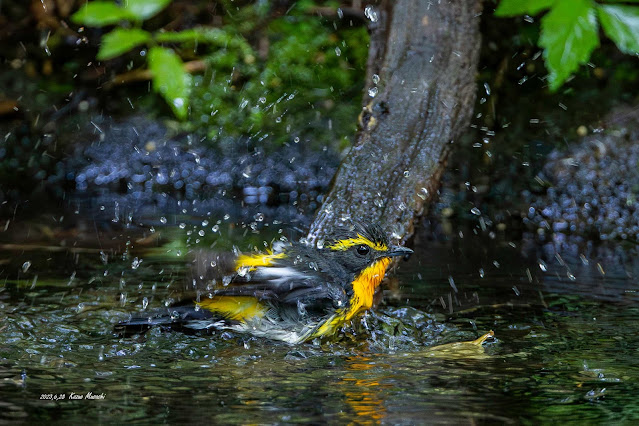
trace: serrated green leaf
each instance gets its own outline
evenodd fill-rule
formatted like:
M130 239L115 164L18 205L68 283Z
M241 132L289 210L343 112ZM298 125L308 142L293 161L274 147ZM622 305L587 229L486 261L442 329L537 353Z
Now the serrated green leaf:
M184 71L183 63L179 56L174 53L171 49L160 47L154 47L150 49L148 57L149 63L149 67L153 74L153 85L154 91L161 94L170 106L177 117L181 119L185 119L187 115L189 98L191 87L191 75Z
M603 29L607 36L614 41L619 49L624 53L633 54L639 53L639 6L619 5L601 5L598 9L600 22Z
M73 23L94 27L100 27L115 24L123 20L133 20L134 18L129 12L124 9L119 7L111 1L95 1L86 3L76 12L70 17Z
M124 8L139 20L142 21L147 20L158 13L171 3L172 0L124 0Z
M540 46L544 48L544 59L549 72L549 80L551 92L557 90L570 75L582 64L587 62L592 52L599 44L597 23L592 0L558 0L550 12L541 19L541 33L539 41Z
M495 11L495 15L501 17L508 17L521 15L525 14L534 15L542 11L551 7L556 0L501 0L498 7Z
M145 31L138 29L129 29L117 28L104 36L97 55L97 60L108 60L127 52L138 45L145 43L151 40L151 34Z

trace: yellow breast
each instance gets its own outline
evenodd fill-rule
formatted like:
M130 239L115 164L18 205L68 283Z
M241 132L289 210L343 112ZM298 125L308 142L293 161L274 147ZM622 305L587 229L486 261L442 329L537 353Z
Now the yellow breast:
M384 278L386 269L390 263L390 258L382 258L365 269L357 276L353 282L353 296L348 307L346 309L339 311L304 339L310 339L332 333L338 328L361 312L372 307L374 294L376 289Z
M354 295L351 301L349 310L345 320L349 320L361 311L366 310L372 307L374 294L376 289L380 284L384 277L386 269L390 263L390 258L382 258L363 270L356 278L353 282L353 289Z

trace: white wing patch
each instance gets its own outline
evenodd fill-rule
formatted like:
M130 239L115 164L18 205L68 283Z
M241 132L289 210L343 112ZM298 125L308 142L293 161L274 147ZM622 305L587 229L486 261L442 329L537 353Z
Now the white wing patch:
M303 273L291 267L261 267L254 273L254 277L272 282L273 284L280 285L293 280L305 280L309 278Z

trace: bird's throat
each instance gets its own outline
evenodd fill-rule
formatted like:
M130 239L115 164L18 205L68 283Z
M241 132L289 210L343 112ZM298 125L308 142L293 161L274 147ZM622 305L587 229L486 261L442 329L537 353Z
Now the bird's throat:
M376 289L383 279L387 268L390 263L390 258L381 258L369 266L360 273L353 282L353 288L354 296L351 302L350 317L348 319L363 310L371 308L373 303L373 297Z

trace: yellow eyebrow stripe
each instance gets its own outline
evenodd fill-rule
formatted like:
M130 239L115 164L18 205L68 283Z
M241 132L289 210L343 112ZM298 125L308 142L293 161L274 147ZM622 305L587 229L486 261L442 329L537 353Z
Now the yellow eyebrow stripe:
M335 250L344 251L354 246L359 245L366 245L376 250L380 251L384 251L389 248L384 244L380 243L375 244L368 239L364 237L360 234L357 234L357 238L351 238L337 241L335 244L328 246L331 250Z

